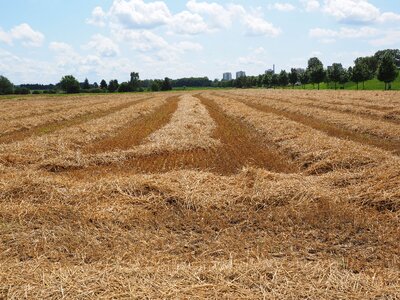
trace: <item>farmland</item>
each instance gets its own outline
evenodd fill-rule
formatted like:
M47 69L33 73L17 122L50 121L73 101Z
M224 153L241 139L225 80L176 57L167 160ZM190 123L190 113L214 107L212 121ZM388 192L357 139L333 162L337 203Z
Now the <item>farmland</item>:
M356 91L261 90L198 90L186 92L88 95L63 97L29 96L0 100L0 298L107 299L142 298L311 299L400 299L400 94L396 92Z

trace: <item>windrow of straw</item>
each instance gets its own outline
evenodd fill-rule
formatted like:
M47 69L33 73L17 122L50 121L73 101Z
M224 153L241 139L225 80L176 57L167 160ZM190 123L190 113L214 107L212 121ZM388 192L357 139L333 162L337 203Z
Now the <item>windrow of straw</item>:
M10 106L3 106L0 110L0 122L7 121L5 120L21 119L29 117L38 116L56 112L63 110L68 110L75 107L83 107L95 104L107 102L105 99L97 98L86 99L84 102L77 100L65 100L68 99L56 101L50 98L51 99L40 101L29 101L25 103L18 103L14 102L14 107Z
M81 154L80 152L72 151L48 160L43 160L41 165L48 169L61 169L81 168L89 166L94 166L121 163L126 160L159 153L179 151L187 151L197 149L211 150L218 146L220 142L212 137L212 132L216 126L215 122L210 116L206 108L201 103L199 99L189 95L184 95L178 103L178 107L168 124L151 134L145 139L144 143L128 150L120 150L96 154Z
M370 165L376 165L384 161L392 160L393 156L388 152L382 151L371 147L358 144L353 142L331 137L319 131L282 117L276 115L272 113L261 112L231 98L214 96L208 96L213 99L227 115L240 119L259 132L263 135L266 141L275 145L284 153L295 160L307 174L319 174L342 169L354 169Z
M72 155L69 153L80 153L80 148L89 143L113 134L117 130L133 119L139 118L144 115L149 114L166 102L166 96L161 95L133 105L121 110L98 119L94 119L79 125L65 128L56 132L38 137L34 136L21 142L17 142L7 145L0 145L0 163L8 165L22 165L27 163L32 164L52 159L62 158L64 156Z
M264 99L261 97L244 96L240 98L246 102L269 106L275 109L301 115L324 122L359 133L365 134L384 139L400 142L400 125L381 120L371 119L355 115L350 115L346 113L331 111L325 109L312 107L294 103L288 103L270 98ZM230 93L230 95L234 95L234 93Z
M88 106L87 105L75 107L68 109L47 114L37 115L31 117L20 119L11 120L0 122L0 129L3 134L8 134L16 131L30 129L30 128L45 124L50 124L75 118L85 115L92 114L99 112L106 111L119 106L133 101L131 100L121 99L122 100L114 99L115 101L100 102L94 103ZM140 98L135 97L133 100L139 100Z

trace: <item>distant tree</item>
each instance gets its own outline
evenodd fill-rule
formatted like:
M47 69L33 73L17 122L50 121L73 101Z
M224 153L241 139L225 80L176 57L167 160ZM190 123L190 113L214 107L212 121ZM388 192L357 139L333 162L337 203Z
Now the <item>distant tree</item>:
M259 87L259 88L263 86L263 75L258 75L257 78L257 87Z
M105 80L103 78L100 83L100 88L103 89L107 89L108 86Z
M385 84L385 89L386 91L390 87L390 83L394 81L398 75L398 70L396 66L394 57L393 56L390 52L387 52L382 56L380 64L378 68L377 76L378 80L383 81Z
M342 68L342 70L340 74L338 82L343 86L340 88L344 89L345 87L345 85L348 81L349 83L350 78L350 74L348 70L344 68Z
M172 90L172 86L171 81L170 79L166 77L163 81L161 85L161 90L163 91L167 91Z
M30 90L28 88L24 87L16 87L14 90L14 94L18 94L23 95L30 94Z
M299 75L298 75L300 83L302 84L303 88L304 89L305 89L305 85L309 83L309 73L307 71L303 70L300 73L299 71Z
M123 82L119 85L118 90L119 93L130 92L132 91L132 88L130 82Z
M292 86L293 89L295 85L298 82L299 78L298 79L299 75L297 69L293 68L292 67L291 71L288 76L289 76L289 81Z
M271 86L272 74L268 72L267 73L263 75L263 86L265 87L269 87Z
M95 89L99 88L99 86L97 82L94 82L93 84L93 88L95 88Z
M118 80L114 79L115 80L110 80L109 84L108 85L108 90L110 93L114 92L118 90L119 86Z
M0 95L2 95L13 94L14 90L14 88L13 84L9 81L9 79L5 77L0 75Z
M288 75L286 71L284 70L282 70L279 75L279 85L280 85L284 87L288 85L289 81Z
M150 86L150 90L154 92L160 91L161 90L161 86L159 81L158 80L154 80L154 82L153 80Z
M393 56L395 64L396 64L397 68L400 68L400 50L398 49L387 49L385 50L381 50L376 52L374 56L374 57L378 62L378 64L380 64L385 54L388 53Z
M279 85L279 75L277 74L273 74L271 78L271 86L274 88Z
M337 84L340 80L343 70L344 70L341 63L333 63L331 67L329 69L328 67L327 76L330 81L334 82L334 88L336 91L337 87Z
M89 88L90 90L90 84L88 79L86 77L82 85L82 89L88 90Z
M374 78L378 69L379 61L375 56L369 56L367 57L360 57L355 60L355 64L363 64L365 68L363 78L364 76L363 83L366 81Z
M308 71L310 75L310 79L311 83L319 85L318 86L318 91L320 87L320 83L324 81L326 74L322 63L317 57L309 58L307 70Z
M59 84L62 90L69 94L72 93L79 93L80 91L80 85L78 81L76 80L74 76L70 75L63 76Z
M132 91L137 91L137 90L139 87L140 86L139 73L135 72L131 72L130 75L130 81L129 83L131 92Z

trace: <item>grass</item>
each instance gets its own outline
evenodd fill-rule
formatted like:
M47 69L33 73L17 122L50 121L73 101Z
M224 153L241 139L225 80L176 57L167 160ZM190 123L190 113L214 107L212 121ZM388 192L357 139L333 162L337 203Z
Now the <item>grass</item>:
M380 81L376 78L367 81L363 84L365 85L365 90L384 90L384 83ZM392 90L400 90L400 74L392 84ZM347 90L356 90L357 88L357 84L353 82L349 82L344 85L346 91ZM334 89L334 85L332 82L331 84L321 83L320 85L320 89ZM317 89L317 85L307 84L304 88L308 90L311 89ZM362 83L359 83L359 90L363 90L363 86ZM338 84L337 85L337 89L341 89L342 85ZM303 89L303 87L299 86L301 87L296 87L296 89Z

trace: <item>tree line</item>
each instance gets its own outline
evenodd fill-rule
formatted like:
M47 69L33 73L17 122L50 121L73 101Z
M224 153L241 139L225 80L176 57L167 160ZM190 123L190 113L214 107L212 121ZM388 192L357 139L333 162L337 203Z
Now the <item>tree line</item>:
M354 61L354 65L348 68L344 68L341 63L334 63L325 69L323 64L316 56L309 59L306 69L296 68L291 68L290 73L283 69L278 75L271 71L265 73L258 76L249 76L227 81L218 81L217 87L231 87L240 88L263 87L271 88L292 86L293 88L297 85L303 86L304 89L308 83L319 89L322 82L326 82L329 87L332 83L334 88L344 88L345 84L349 82L354 82L359 90L360 83L365 88L364 82L376 78L380 81L384 82L384 90L391 89L391 84L397 77L399 73L400 63L400 49L388 49L376 52L373 56L359 57Z
M341 63L334 63L326 68L318 57L313 57L308 60L307 68L291 68L290 73L283 69L278 75L271 71L257 76L242 77L229 81L217 80L211 81L207 77L191 78L184 78L173 80L169 78L150 80L140 80L138 72L131 72L129 81L119 83L115 78L107 82L103 79L99 84L95 81L92 85L87 78L81 83L72 75L63 76L60 82L55 85L28 84L15 86L5 77L0 75L0 94L28 94L34 89L33 93L40 93L38 89L45 93L57 93L59 89L67 93L92 92L92 93L119 92L167 91L176 88L194 87L247 88L258 87L271 88L293 86L302 86L304 89L307 84L311 84L320 90L320 85L323 81L329 86L333 85L333 89L342 88L350 81L355 83L358 90L361 83L365 89L365 81L376 78L384 83L384 90L391 89L391 83L398 77L400 65L400 49L388 49L376 52L373 56L359 57L354 61L354 65L348 68L344 68Z

